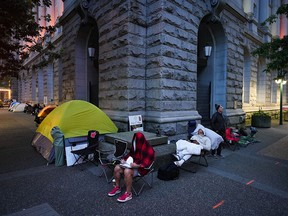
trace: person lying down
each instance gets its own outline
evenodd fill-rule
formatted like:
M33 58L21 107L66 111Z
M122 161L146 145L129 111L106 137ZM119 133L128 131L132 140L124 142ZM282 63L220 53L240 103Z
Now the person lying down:
M180 166L186 161L193 155L199 155L201 154L201 150L204 149L210 151L211 149L211 140L205 134L205 130L204 126L200 125L198 125L196 133L191 137L189 141L183 140L182 139L177 141L176 144L176 154L172 154L172 155L175 165Z

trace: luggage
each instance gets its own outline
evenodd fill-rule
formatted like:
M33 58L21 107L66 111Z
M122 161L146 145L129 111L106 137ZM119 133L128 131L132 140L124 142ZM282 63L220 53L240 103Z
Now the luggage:
M173 162L163 165L164 166L159 167L157 175L157 179L158 178L165 181L174 180L178 179L179 177L179 169Z

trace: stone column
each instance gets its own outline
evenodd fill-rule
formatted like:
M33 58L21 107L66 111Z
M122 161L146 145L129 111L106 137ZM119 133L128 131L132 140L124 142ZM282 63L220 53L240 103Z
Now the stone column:
M38 6L38 24L41 26L45 27L46 25L46 23L44 17L46 14L46 10L44 6L43 5L42 1L41 0L41 4L42 5ZM44 31L42 31L41 34L42 37L44 35Z
M280 38L283 38L283 36L287 35L288 31L288 26L287 17L285 15L281 15L280 22ZM286 3L284 4L288 4L288 0L283 1Z
M55 20L60 17L63 13L64 7L63 1L61 0L55 0L55 4L54 11Z
M271 24L271 31L272 37L277 36L281 35L280 34L280 21L278 18L277 21ZM275 14L276 14L276 12L279 6L280 6L278 1L272 1L272 12L271 10L272 15Z

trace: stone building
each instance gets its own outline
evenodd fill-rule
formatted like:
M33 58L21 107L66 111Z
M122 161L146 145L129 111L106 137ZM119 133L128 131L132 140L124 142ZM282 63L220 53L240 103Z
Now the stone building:
M231 125L242 123L246 113L260 110L279 110L279 91L273 79L277 73L262 73L266 60L257 58L249 54L261 43L269 41L273 37L280 37L287 34L287 20L283 17L272 25L263 27L259 24L276 11L283 1L279 0L174 0L62 0L54 0L52 8L58 10L56 17L63 11L59 19L53 21L58 25L58 32L50 38L62 56L41 68L32 67L46 56L33 52L25 64L30 69L21 72L19 80L19 100L59 104L72 99L86 100L96 105L109 115L121 131L128 131L128 116L138 114L143 115L145 131L154 131L158 128L173 139L183 138L188 120L195 119L207 126L211 115L215 112L214 103L221 103ZM284 91L284 104L287 97L285 86ZM212 49L211 54L205 53L205 49ZM46 12L39 9L39 13Z

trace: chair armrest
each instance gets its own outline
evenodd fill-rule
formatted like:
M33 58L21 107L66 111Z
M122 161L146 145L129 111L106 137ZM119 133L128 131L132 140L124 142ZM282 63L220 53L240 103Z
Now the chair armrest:
M112 150L111 150L100 149L96 150L103 154L109 154L115 152Z
M143 167L143 169L148 170L154 170L153 164L154 166L154 160L150 165L149 167Z

